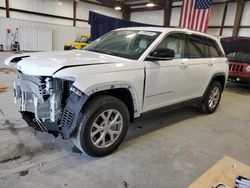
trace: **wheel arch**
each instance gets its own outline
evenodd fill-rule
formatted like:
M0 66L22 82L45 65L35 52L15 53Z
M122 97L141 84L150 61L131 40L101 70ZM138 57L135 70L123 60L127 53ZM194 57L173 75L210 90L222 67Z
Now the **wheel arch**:
M131 86L130 85L122 86L124 87L118 86L120 87L113 85L111 86L99 88L94 88L91 93L87 93L89 94L88 100L86 103L88 103L88 101L94 98L97 96L104 95L109 95L117 98L121 100L127 107L129 112L130 118L130 122L134 122L133 121L136 116L138 116L138 105L135 94L133 91Z
M222 91L223 91L226 85L226 78L227 78L225 73L221 72L214 74L210 80L205 92L203 95L203 99L206 94L209 88L214 81L218 81L221 85L222 87Z

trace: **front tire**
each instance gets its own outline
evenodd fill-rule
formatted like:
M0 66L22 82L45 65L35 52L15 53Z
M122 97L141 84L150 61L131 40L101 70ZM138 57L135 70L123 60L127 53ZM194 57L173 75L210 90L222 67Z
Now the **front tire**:
M203 113L210 114L214 112L217 108L220 102L222 92L222 88L221 84L217 81L213 81L213 82L210 86L206 94L200 107L200 109Z
M127 108L125 104L120 100L116 98L111 96L98 96L92 99L84 109L79 116L78 124L78 129L76 135L73 139L73 141L78 148L83 152L91 156L96 157L104 156L109 154L113 152L121 143L125 137L128 129L129 119L129 113Z

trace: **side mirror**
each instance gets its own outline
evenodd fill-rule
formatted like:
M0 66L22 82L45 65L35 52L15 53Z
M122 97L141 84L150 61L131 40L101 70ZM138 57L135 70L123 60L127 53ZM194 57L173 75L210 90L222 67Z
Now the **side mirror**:
M171 49L167 48L159 48L151 52L147 58L147 60L170 60L174 58L175 56L175 51Z

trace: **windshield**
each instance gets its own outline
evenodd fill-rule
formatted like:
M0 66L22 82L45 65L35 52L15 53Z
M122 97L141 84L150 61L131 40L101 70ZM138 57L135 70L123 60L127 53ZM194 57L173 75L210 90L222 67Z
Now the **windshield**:
M117 31L113 31L96 40L88 46L83 49L85 50L103 53L130 59L138 59L152 43L160 34L160 32L149 31L129 30L119 30Z
M227 56L229 60L233 61L244 62L250 62L250 53L240 52L232 52L234 53L229 53Z
M88 37L80 36L82 37L78 37L75 41L76 42L87 43L89 39L89 37Z

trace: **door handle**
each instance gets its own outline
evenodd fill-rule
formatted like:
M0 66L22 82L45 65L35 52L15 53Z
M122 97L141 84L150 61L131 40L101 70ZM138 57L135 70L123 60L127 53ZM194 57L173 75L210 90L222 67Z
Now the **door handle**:
M183 61L180 65L180 68L185 69L189 66L185 63Z

